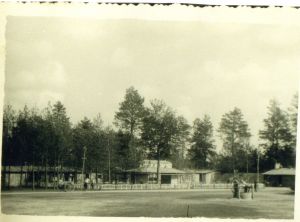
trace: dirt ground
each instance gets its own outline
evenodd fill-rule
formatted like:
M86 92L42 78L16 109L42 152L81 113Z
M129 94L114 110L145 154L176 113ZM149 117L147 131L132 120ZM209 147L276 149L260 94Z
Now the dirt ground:
M1 197L2 213L6 214L29 215L37 215L94 216L136 217L191 217L246 218L293 219L294 211L294 195L289 188L265 188L256 193L253 200L244 200L232 199L232 194L230 190L196 190L182 191L178 190L170 191L99 191L73 192L2 192Z

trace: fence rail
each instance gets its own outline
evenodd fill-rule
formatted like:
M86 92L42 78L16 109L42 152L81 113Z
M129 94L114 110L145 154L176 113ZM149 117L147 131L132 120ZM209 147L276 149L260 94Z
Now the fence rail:
M232 189L232 184L228 183L220 184L222 183L216 183L214 184L160 184L162 185L156 184L97 184L93 186L94 187L90 186L89 185L88 190L161 190L166 189L164 190L177 189L200 189L198 190L205 189ZM78 190L84 189L82 184L75 184L75 189ZM264 185L262 184L258 184L259 189L264 187Z

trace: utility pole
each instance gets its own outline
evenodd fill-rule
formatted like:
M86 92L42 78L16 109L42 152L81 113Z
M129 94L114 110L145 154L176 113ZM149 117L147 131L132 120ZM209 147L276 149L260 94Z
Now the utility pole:
M83 148L83 156L82 160L83 158L82 171L82 189L84 186L84 170L85 166L86 154L87 148L85 145Z

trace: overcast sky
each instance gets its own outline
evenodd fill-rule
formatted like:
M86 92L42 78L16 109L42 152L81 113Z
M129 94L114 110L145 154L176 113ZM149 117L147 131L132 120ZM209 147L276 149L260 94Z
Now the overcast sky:
M210 115L214 125L217 129L222 115L236 107L240 108L249 124L253 138L253 143L256 144L258 131L262 126L262 120L266 117L269 101L274 98L280 102L283 108L287 108L298 89L300 66L300 29L291 26L221 23L185 22L169 22L134 20L104 20L28 17L9 17L7 24L6 39L6 68L5 101L18 109L26 104L30 106L45 107L49 101L62 100L74 124L85 116L92 118L100 112L106 124L111 123L128 86L134 86L146 100L147 105L151 99L157 98L163 100L180 114L185 116L191 124L196 117L202 118L204 114Z

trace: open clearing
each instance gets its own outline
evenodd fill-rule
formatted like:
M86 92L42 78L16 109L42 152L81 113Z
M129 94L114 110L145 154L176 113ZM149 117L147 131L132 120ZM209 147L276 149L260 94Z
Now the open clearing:
M188 217L203 217L234 218L261 218L284 219L292 219L294 214L294 196L290 189L284 188L265 188L255 194L254 200L243 200L231 199L232 195L230 190L197 190L183 191L179 190L169 191L127 191L67 192L2 192L1 197L2 213L6 214L31 215L56 215L89 216L105 216L128 217L186 217L188 212Z

